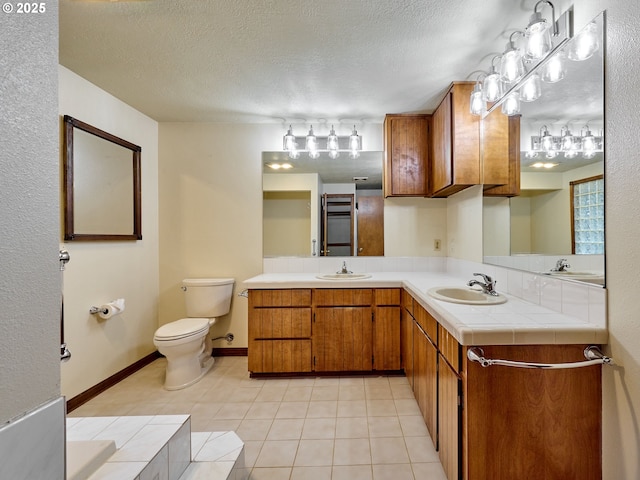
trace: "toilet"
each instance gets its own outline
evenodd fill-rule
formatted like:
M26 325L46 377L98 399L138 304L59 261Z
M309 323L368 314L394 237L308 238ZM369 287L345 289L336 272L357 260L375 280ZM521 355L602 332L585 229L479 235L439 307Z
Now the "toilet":
M160 353L167 358L166 375L164 388L168 390L176 390L185 388L196 383L207 373L214 363L214 359L211 355L211 341L208 335L210 327L216 322L216 318L229 313L234 281L234 278L194 278L182 280L182 289L185 293L185 298L187 317L166 324L157 329L154 336L154 344Z

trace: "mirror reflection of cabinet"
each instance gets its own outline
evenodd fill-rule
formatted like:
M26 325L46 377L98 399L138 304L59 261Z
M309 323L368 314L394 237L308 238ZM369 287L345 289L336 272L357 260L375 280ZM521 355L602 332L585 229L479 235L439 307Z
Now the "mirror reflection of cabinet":
M589 58L579 61L570 59L581 36L581 31L550 55L562 57L565 70L565 78L554 83L542 83L542 95L537 101L521 103L520 138L520 192L512 195L510 199L488 196L493 189L485 190L484 207L484 262L537 273L549 273L559 258L569 258L570 270L588 273L594 277L592 283L600 284L604 282L604 254L581 254L571 257L573 244L572 236L575 226L572 222L571 183L604 174L604 146L600 141L604 134L604 78L603 74L604 56L603 46L604 12L594 19L589 29L596 27L600 48ZM586 137L591 131L599 143L597 150L586 155L582 147L566 155L561 147L563 136L568 134L580 138ZM541 138L546 129L552 138L548 152L541 148ZM600 219L604 229L603 204L594 207L594 220ZM499 104L496 110L491 111L490 116L501 115ZM547 168L536 168L535 164L547 164ZM581 281L590 281L586 275ZM543 61L539 69L546 67ZM598 236L605 233L600 229Z

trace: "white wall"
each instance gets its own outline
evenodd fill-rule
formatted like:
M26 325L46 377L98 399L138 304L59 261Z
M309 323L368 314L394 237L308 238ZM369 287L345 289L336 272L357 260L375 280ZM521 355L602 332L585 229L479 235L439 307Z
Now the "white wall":
M69 115L142 147L141 160L142 186L142 241L94 242L69 241L64 244L72 257L64 273L65 327L65 339L72 353L72 359L62 366L62 393L69 398L75 396L154 351L153 335L158 326L158 299L159 277L158 254L158 124L154 121L88 82L64 67L59 67L59 115ZM117 298L124 298L126 307L123 313L108 320L102 320L88 312L91 306L102 304Z
M482 262L483 254L483 243L482 186L478 185L461 191L452 196L447 198L447 256L477 262Z

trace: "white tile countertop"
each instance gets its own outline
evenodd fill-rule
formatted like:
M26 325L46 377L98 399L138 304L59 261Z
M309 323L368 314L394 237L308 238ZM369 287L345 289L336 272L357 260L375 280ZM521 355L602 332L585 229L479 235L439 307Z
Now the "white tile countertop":
M325 280L317 278L315 273L266 273L243 281L243 288L253 289L321 288L404 288L445 328L452 334L461 345L507 345L608 343L608 334L606 327L583 319L557 312L501 291L499 284L496 290L507 298L507 303L496 305L476 305L458 304L435 299L426 293L430 288L446 286L464 287L470 279L441 272L373 272L369 278L350 280Z

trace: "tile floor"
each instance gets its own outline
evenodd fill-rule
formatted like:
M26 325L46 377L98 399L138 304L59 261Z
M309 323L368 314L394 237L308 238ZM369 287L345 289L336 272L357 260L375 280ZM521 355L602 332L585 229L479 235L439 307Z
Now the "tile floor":
M198 383L184 390L167 391L162 388L165 360L159 359L70 413L68 417L180 414L191 414L192 432L235 431L245 444L245 466L250 469L250 480L387 480L445 480L445 476L406 377L362 377L273 379L251 379L247 373L247 357L219 357L210 372Z

